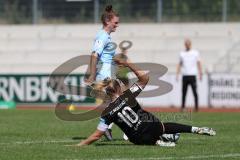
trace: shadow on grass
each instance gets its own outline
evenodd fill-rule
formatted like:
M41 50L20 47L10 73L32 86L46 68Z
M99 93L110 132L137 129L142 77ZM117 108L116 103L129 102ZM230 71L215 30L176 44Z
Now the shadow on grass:
M132 146L135 144L123 143L98 143L94 145L98 147L99 146Z
M86 137L72 137L72 140L82 140L88 138Z
M111 142L122 141L126 141L124 139L120 138L114 138L114 139L110 141L104 138L103 138L99 141L104 142ZM89 138L87 137L72 137L72 140L83 140Z

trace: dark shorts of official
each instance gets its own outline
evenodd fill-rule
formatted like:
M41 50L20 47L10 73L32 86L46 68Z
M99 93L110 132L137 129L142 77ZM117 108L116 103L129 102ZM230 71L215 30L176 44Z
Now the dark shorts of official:
M136 135L133 139L129 138L130 142L131 142L137 145L155 145L157 140L159 140L159 138L163 133L163 127L161 122L159 121L155 122L143 122L145 123L144 126L145 126L143 132L137 136Z

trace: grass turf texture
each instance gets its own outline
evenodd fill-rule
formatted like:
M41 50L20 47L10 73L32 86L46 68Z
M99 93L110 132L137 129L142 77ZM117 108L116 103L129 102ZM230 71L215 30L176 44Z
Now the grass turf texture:
M215 128L217 131L217 136L213 137L188 134L181 134L180 140L175 148L165 148L157 146L137 146L122 140L122 133L114 124L113 131L113 135L115 140L111 142L107 142L103 139L97 142L92 145L81 148L65 147L66 144L77 144L81 139L85 138L96 129L98 119L82 122L68 122L57 119L53 110L0 110L0 160L22 160L42 159L65 160L96 159L183 159L236 159L240 158L240 124L240 113L194 113L190 114L174 113L155 113L158 117L162 117L163 121L172 121L199 126L207 126Z

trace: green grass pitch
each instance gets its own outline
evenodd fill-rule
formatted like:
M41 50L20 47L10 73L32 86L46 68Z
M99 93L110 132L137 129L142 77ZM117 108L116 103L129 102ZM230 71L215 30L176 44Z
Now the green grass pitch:
M111 142L107 142L103 139L91 145L82 148L66 147L65 144L76 144L82 139L87 137L91 132L95 130L98 122L98 119L82 122L68 122L60 120L56 117L53 110L0 110L0 159L3 160L44 160L79 160L86 159L119 160L136 159L141 160L184 159L240 159L240 113L188 113L184 115L181 113L154 113L164 121L171 121L199 126L207 126L215 128L218 134L214 137L204 136L189 134L182 134L176 147L172 148L165 148L157 146L137 146L123 140L122 139L122 132L118 129L116 125L113 128L113 135L115 140Z

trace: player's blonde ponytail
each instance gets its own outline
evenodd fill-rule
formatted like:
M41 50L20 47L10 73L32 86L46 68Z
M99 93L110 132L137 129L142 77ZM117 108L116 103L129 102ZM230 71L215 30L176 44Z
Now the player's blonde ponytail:
M111 95L115 94L119 88L121 91L121 87L118 81L114 79L107 78L102 81L97 83L92 84L94 95L94 97L101 97L99 96L103 97L102 93L103 94L104 94L111 97Z
M92 84L92 86L95 90L104 91L105 87L106 87L113 81L109 78L105 79L103 81Z

